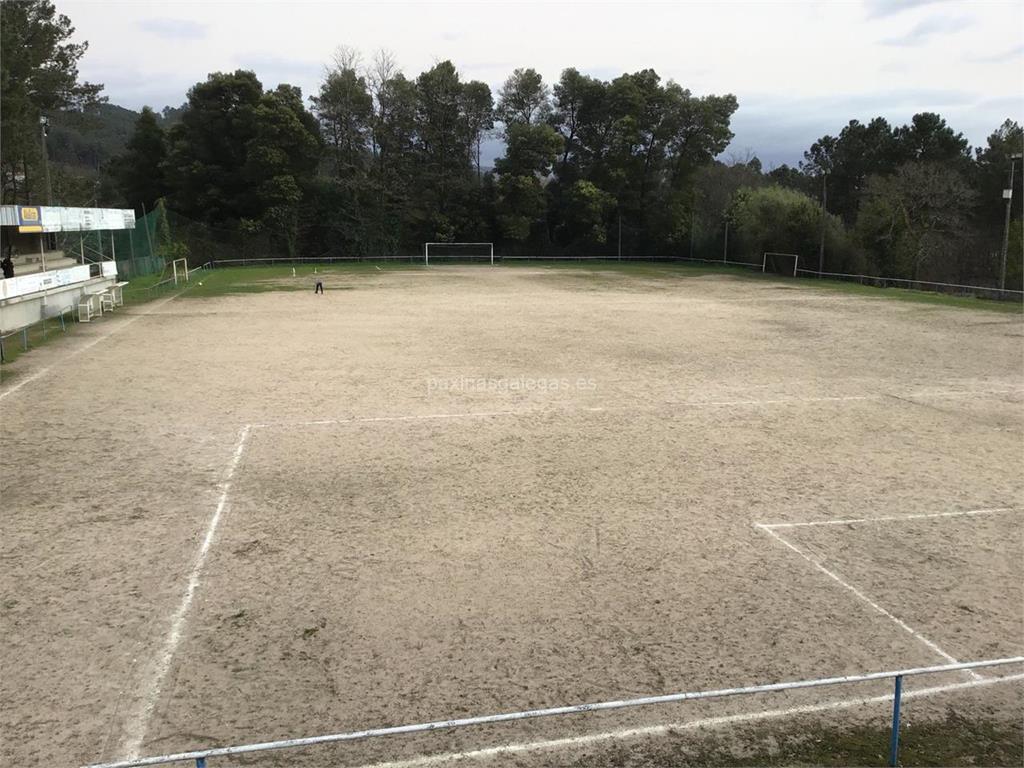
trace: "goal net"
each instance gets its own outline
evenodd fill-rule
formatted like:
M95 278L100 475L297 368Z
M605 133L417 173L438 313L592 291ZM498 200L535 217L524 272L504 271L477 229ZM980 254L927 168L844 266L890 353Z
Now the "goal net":
M186 259L177 259L172 262L172 268L174 284L177 285L182 282L189 280L189 273L188 264Z
M763 256L762 272L769 273L769 272L793 277L797 276L799 255L788 253L765 252Z
M433 261L450 261L455 260L464 261L487 262L493 265L495 261L493 243L425 243L424 248L425 263L429 265Z

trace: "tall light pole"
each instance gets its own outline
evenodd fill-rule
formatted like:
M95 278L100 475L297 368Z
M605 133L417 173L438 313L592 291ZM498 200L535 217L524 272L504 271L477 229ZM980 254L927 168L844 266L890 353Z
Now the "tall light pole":
M826 237L827 211L827 173L822 173L822 180L821 226L819 252L819 267L818 274L820 279L824 270L825 243Z
M1022 153L1011 154L1011 160L1010 179L1008 188L1003 190L1003 196L1006 201L1006 207L1003 240L1002 245L1000 280L1000 290L1005 290L1006 269L1007 263L1009 229L1011 218L1012 202L1015 168L1015 162L1022 157Z
M46 140L49 125L48 119L45 115L40 117L41 144L44 169L44 174L46 186L47 206L53 206L52 191L48 161L48 153Z

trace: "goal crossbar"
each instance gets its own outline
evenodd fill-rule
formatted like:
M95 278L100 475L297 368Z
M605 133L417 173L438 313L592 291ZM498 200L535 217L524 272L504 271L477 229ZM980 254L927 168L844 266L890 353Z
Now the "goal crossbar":
M494 263L494 252L493 243L489 242L472 243L470 242L428 242L424 244L424 258L425 264L429 265L432 255L434 259L445 258L458 258L459 256L473 258L488 259L492 266ZM438 255L435 251L439 248L461 248L470 249L475 248L480 250L480 253L449 255ZM435 253L431 253L432 247Z
M796 277L798 272L799 254L776 252L766 252L763 254L762 269L763 273L767 272L767 268L769 257L784 257L793 259L793 269L792 276Z

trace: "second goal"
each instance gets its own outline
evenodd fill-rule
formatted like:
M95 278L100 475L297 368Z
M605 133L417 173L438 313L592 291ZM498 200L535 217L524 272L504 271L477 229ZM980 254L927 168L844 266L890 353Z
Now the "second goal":
M451 261L485 262L493 265L495 261L493 243L451 243L429 242L424 244L424 263L428 265L432 262Z

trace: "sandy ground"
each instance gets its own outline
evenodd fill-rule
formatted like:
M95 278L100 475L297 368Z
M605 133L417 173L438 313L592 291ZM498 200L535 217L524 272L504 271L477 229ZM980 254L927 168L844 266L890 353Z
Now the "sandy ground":
M450 268L332 278L326 296L289 292L150 304L79 330L72 338L25 356L0 392L3 461L2 761L11 765L70 765L123 757L135 743L144 754L595 700L845 674L1024 653L1024 370L1021 317L873 299L726 277L648 279L561 269ZM667 724L886 693L882 684L636 710L269 755L263 764L346 765ZM958 696L987 716L1021 718L1022 684L1002 683L913 701L916 716L938 716ZM799 553L755 525L982 510L1005 509L982 515L772 529ZM574 744L516 753L516 764L554 764L593 746ZM886 710L881 704L825 712L825 718L876 718ZM972 682L960 673L908 682L908 689ZM218 508L222 512L201 564L196 557ZM191 574L196 589L181 611Z

